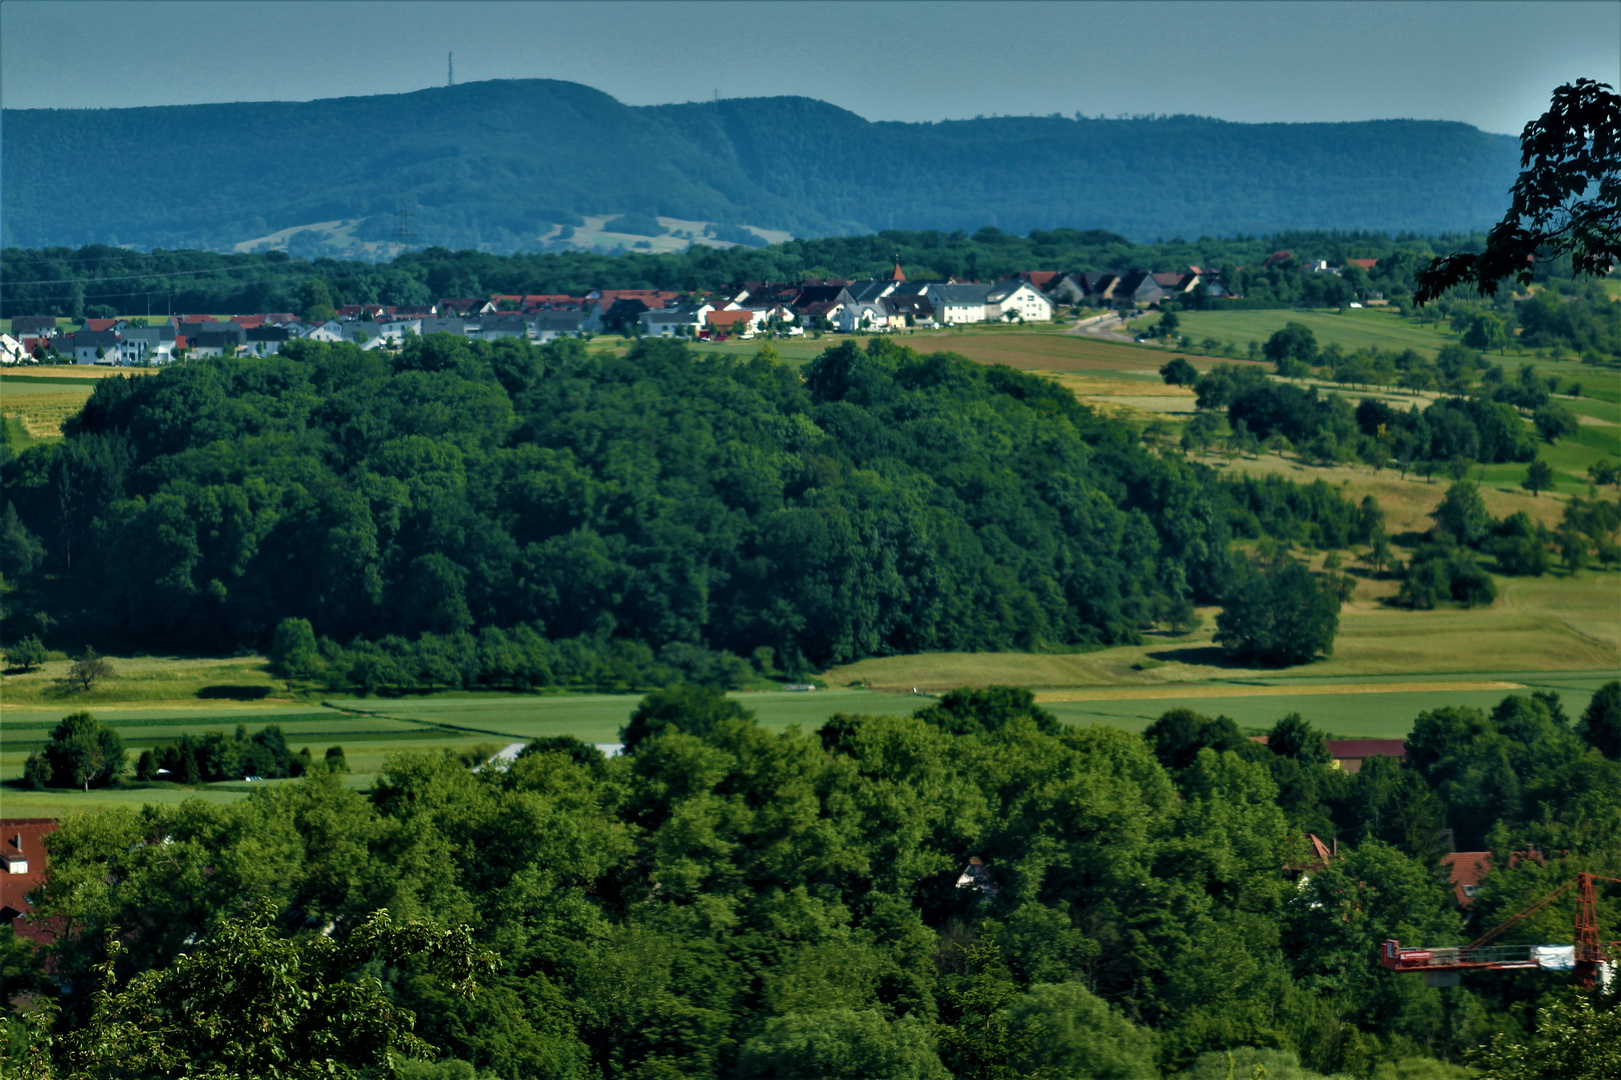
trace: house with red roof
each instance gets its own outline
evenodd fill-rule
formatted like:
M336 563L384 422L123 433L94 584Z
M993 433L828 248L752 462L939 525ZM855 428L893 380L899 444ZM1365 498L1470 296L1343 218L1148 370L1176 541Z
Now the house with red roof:
M30 893L43 883L48 865L48 855L43 842L45 837L57 829L56 820L49 818L0 818L0 924L10 925L18 937L44 944L53 941L55 936L48 924L41 924L31 919Z
M1365 271L1371 271L1378 265L1379 259L1348 259L1345 264L1349 265L1356 266Z
M1061 275L1056 271L1022 271L1013 276L1030 284L1037 289L1044 291L1051 282Z
M1457 903L1464 908L1471 908L1476 891L1491 869L1491 851L1471 851L1467 852L1450 852L1442 855L1442 862L1447 868Z
M1400 739L1356 739L1352 740L1328 740L1326 745L1335 767L1352 774L1359 772L1366 760L1378 756L1390 757L1402 762L1406 757L1406 742Z

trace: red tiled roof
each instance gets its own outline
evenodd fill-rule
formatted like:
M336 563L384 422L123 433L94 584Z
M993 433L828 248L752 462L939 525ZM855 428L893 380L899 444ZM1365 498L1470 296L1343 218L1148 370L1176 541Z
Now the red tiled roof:
M1489 873L1491 868L1491 851L1474 851L1470 852L1450 852L1442 856L1442 863L1447 866L1458 904L1466 908L1472 906L1474 890Z
M21 854L27 859L28 873L14 874L0 870L0 910L8 909L22 917L11 916L13 926L18 936L45 943L55 938L27 917L30 910L26 895L43 882L49 859L42 839L57 828L56 820L48 818L0 818L0 850L9 855Z
M190 314L181 316L180 320L185 323L199 323L216 321L213 316L209 315Z
M1359 740L1328 740L1327 745L1330 756L1335 759L1361 759L1377 756L1385 756L1403 759L1406 753L1406 744L1404 740L1396 739L1361 739Z
M1377 266L1379 259L1350 259L1346 260L1347 264L1357 266L1365 270L1370 270Z
M1039 290L1044 290L1051 281L1061 275L1055 271L1026 271L1015 275Z
M115 318L100 318L98 319L88 319L84 320L84 329L94 332L99 332L114 329L120 320Z
M1267 268L1280 263L1293 259L1292 251L1276 251L1261 263L1263 268Z
M254 315L241 315L233 317L233 321L237 322L244 329L256 328L262 326L267 320L267 316L262 314L256 314Z
M742 322L751 322L756 313L745 308L744 310L721 311L710 311L706 316L706 320L710 326L730 327Z

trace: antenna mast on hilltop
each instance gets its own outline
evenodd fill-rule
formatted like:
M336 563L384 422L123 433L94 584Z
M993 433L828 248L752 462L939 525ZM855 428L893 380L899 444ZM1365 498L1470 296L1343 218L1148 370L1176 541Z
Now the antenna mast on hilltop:
M453 50L448 55L447 61L448 65L447 86L454 87L454 81Z
M409 249L412 245L414 238L411 226L411 222L413 215L408 196L403 194L399 197L397 210L395 216L395 226L393 234L394 241L405 249Z

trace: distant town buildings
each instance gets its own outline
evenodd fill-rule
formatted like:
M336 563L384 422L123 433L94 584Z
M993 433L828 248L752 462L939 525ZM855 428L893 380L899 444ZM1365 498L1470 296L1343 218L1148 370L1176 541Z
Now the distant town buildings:
M694 295L655 289L599 289L583 294L495 294L488 297L446 297L431 305L347 304L322 321L310 321L289 313L258 313L224 317L190 314L155 320L86 319L70 329L53 316L14 315L10 334L0 338L0 364L40 361L136 366L162 364L179 357L274 355L292 341L350 342L366 350L399 348L408 336L448 333L474 340L516 339L542 343L560 338L606 333L707 340L775 334L795 336L808 332L879 333L983 323L1047 323L1061 306L1085 304L1115 308L1146 306L1202 288L1209 297L1225 296L1213 269L1193 267L1178 271L1022 271L997 281L909 281L898 263L887 277L864 280L820 279L785 282L749 282L720 294ZM1289 252L1278 252L1268 263L1290 259Z

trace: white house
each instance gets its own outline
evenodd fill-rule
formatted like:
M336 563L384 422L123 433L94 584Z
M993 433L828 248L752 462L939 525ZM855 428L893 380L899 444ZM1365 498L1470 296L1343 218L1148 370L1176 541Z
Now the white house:
M1054 306L1051 300L1028 282L1020 279L1009 279L997 283L985 297L986 313L987 318L1011 321L1022 319L1027 322L1052 321Z
M407 333L421 335L422 320L418 318L414 319L394 319L373 322L378 338L386 343L387 348L397 348L403 343Z
M31 358L25 353L20 342L8 334L0 334L0 364L10 365L27 361Z
M886 331L890 329L888 314L880 303L873 302L856 302L844 306L834 321L835 329L845 333L868 331Z
M986 297L992 286L975 284L932 284L927 287L926 293L933 307L936 321L945 326L984 321L987 317Z
M346 340L345 333L345 325L334 319L326 321L311 328L304 336L306 340L326 342L340 342Z
M168 363L171 359L175 345L176 333L172 324L164 323L156 326L129 327L122 331L122 343L125 353L131 357L127 362L139 365Z

